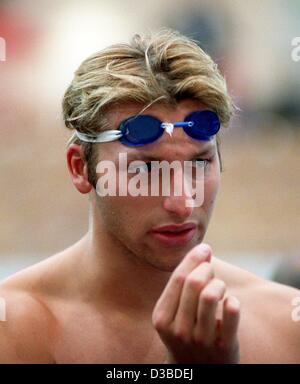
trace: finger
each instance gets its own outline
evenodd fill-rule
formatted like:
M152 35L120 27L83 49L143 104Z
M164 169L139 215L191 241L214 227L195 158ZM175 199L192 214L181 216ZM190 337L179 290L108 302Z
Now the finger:
M178 306L183 285L187 275L202 262L210 262L212 254L211 248L207 245L202 243L193 248L185 257L179 265L174 271L163 292L156 304L153 313L152 320L153 324L157 330L164 327L172 322L175 316Z
M197 310L199 298L199 295L202 290L214 276L213 268L210 263L204 262L198 266L186 277L180 298L179 304L177 312L175 316L175 322L174 326L176 335L181 338L190 341L193 335L193 332L197 316Z
M223 298L225 294L226 290L226 286L223 280L216 279L212 279L209 283L203 290L200 295L197 316L197 321L195 329L195 340L202 343L207 346L213 343L217 335L216 311L217 311L218 304Z
M230 296L225 299L223 309L223 317L220 328L220 334L223 346L229 348L235 345L237 341L237 332L239 323L240 315L240 304L237 298L233 296Z

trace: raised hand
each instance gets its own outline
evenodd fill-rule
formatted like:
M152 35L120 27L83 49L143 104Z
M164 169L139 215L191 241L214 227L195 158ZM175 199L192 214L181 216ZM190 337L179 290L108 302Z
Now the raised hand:
M192 249L174 271L154 309L152 317L153 324L167 348L167 356L165 363L239 363L239 345L237 335L240 313L240 306L238 301L235 297L226 295L226 286L223 280L215 278L213 268L210 262L212 254L211 248L205 244L200 244ZM217 319L217 308L223 303L221 314Z

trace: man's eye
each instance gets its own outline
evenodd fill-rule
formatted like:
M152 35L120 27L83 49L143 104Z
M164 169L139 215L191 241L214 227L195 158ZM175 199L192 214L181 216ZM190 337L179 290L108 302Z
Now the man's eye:
M209 162L209 160L207 159L194 159L193 162L196 167L201 168L206 168Z
M147 162L139 163L138 164L133 162L134 163L129 164L128 170L130 174L131 173L137 174L140 173L147 173L151 172L151 162Z
M151 162L146 162L146 163L139 167L140 168L136 171L138 172L143 173L150 173L152 169L151 164Z

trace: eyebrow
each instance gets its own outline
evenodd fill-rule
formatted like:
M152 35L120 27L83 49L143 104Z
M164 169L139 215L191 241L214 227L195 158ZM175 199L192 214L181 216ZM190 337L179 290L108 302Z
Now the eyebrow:
M149 161L160 161L162 157L158 156L153 156L141 151L142 152L131 153L127 153L127 160L130 161L138 160ZM216 146L214 145L210 145L195 153L190 157L190 161L196 158L210 154L216 150Z

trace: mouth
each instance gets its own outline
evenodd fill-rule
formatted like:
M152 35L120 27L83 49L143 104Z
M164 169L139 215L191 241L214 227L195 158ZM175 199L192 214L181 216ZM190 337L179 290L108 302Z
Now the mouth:
M180 226L175 225L171 225L155 228L150 232L154 239L158 241L162 245L170 247L175 246L184 246L192 240L197 231L197 225L194 223L188 223Z

